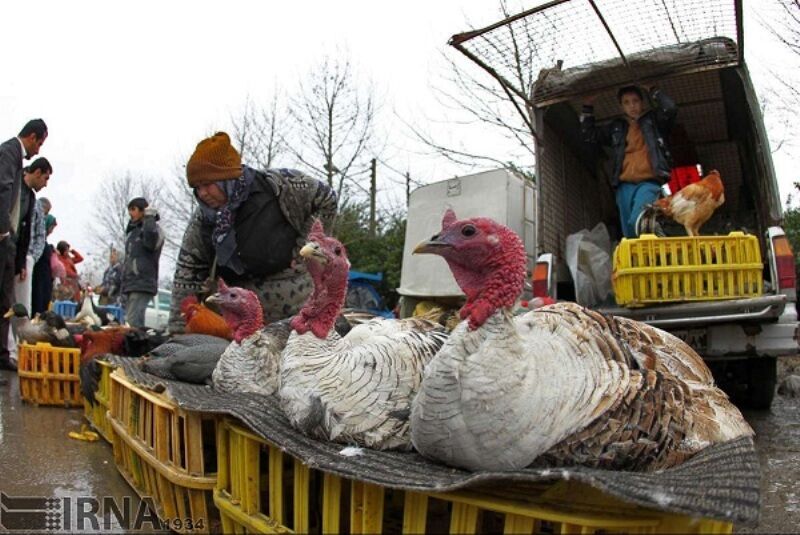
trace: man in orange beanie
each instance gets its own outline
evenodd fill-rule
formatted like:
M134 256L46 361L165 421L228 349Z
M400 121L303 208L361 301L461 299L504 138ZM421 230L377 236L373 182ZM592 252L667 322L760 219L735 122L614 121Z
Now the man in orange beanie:
M203 291L206 281L213 271L230 285L251 289L259 295L266 320L275 321L295 314L310 293L313 284L298 254L314 219L319 217L327 229L334 223L337 207L336 193L326 184L299 171L288 169L270 169L259 171L241 163L241 159L226 133L220 132L198 143L186 166L187 180L198 201L198 207L185 232L175 271L169 329L173 333L182 332L185 324L180 312L180 304L186 297Z

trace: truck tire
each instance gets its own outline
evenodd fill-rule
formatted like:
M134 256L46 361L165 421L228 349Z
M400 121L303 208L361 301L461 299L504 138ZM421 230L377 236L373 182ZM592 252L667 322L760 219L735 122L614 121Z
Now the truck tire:
M754 357L747 360L747 390L745 396L745 404L750 408L760 410L769 410L774 397L777 381L777 359L774 357Z

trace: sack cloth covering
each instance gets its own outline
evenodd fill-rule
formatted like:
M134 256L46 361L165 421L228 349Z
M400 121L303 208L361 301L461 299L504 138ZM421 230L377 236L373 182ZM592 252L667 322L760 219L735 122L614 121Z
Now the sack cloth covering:
M310 467L351 479L355 479L383 486L412 491L445 492L481 485L516 484L570 479L584 483L627 502L662 511L733 522L741 527L757 527L760 513L760 467L752 439L747 437L710 447L679 466L654 473L603 470L583 467L553 468L529 468L512 472L470 472L430 461L415 452L390 452L365 449L356 457L346 457L340 454L345 445L311 438L294 429L282 413L277 398L254 394L223 394L215 392L211 387L167 380L142 372L137 363L139 359L109 356L109 361L124 371L128 379L144 388L164 392L180 407L187 410L226 414L237 418L257 435L272 443Z

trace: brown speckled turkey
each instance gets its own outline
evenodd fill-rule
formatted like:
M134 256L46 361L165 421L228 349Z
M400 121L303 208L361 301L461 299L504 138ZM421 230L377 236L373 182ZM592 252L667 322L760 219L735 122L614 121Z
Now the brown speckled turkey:
M670 334L635 321L603 315L570 303L553 304L515 317L510 312L524 285L526 257L520 238L509 229L485 217L458 221L451 210L443 218L442 232L417 246L415 252L442 255L468 299L460 313L462 320L426 369L420 391L413 403L411 422L412 443L424 456L471 470L513 470L540 463L651 471L676 465L707 446L754 433L739 412L715 385L707 367L693 350Z

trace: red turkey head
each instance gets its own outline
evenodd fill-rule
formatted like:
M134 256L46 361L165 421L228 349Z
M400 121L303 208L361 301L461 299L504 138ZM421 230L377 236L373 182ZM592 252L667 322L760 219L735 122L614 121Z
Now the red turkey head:
M314 286L313 292L298 314L292 321L292 327L301 334L311 331L316 336L323 339L327 337L344 303L350 266L345 247L335 238L325 235L320 222L316 219L308 236L308 241L299 253L305 262Z
M461 310L461 319L468 319L470 328L475 329L483 324L487 318L500 308L513 306L523 288L526 272L526 255L521 239L509 228L491 219L480 217L458 220L453 210L449 209L444 214L441 231L430 238L418 244L414 250L414 254L437 254L446 260L457 282L467 298L466 304Z
M238 287L228 287L220 277L218 281L217 292L206 299L207 302L215 304L220 310L223 317L233 333L234 341L239 342L262 329L264 325L262 307L257 295L253 291Z

